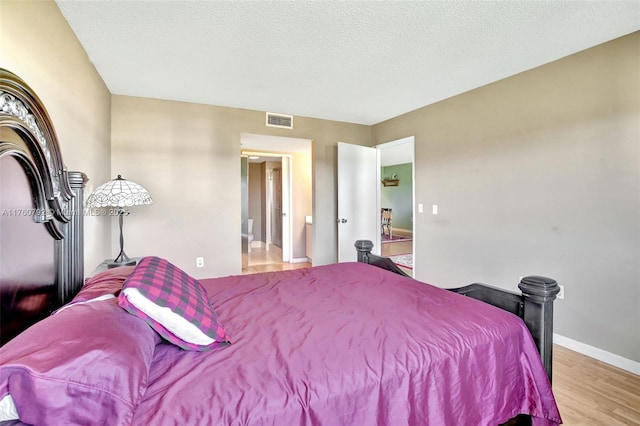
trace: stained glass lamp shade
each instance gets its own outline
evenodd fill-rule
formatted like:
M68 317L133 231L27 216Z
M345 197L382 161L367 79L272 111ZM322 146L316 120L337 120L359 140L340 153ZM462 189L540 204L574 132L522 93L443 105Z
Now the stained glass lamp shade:
M117 212L119 219L120 241L120 252L113 262L108 264L109 268L119 266L134 265L136 262L128 257L124 251L123 224L123 216L129 214L125 207L149 204L153 203L151 196L145 188L138 184L125 179L118 175L118 177L100 186L94 190L88 198L86 204L87 208L102 208L113 207L118 208Z

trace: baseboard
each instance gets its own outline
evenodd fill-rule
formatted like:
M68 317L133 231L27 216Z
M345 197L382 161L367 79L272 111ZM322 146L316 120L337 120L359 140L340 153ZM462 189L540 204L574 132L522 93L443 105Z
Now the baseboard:
M606 363L638 375L640 375L640 363L598 348L554 333L553 338L554 343L595 359Z
M405 229L394 227L392 229L393 233L395 233L397 232L401 234L412 235L414 231Z
M251 242L251 248L264 248L266 247L266 243L263 242L258 240L255 240Z
M292 258L290 261L290 263L302 263L311 262L311 260L309 258L305 257L301 258Z

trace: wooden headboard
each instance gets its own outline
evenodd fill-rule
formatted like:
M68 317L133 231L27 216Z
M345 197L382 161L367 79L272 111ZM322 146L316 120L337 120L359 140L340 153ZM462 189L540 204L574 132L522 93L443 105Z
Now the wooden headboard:
M32 89L20 77L0 67L0 346L72 298L82 285L84 273L83 252L83 189L88 179L83 173L66 171L54 127L44 106Z

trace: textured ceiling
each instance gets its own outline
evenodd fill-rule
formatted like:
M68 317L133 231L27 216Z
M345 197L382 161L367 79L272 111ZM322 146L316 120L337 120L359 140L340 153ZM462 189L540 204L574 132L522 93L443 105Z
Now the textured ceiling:
M97 1L57 0L57 4L111 92L117 94L184 101L265 111L365 124L373 124L555 60L640 29L640 1L297 1Z

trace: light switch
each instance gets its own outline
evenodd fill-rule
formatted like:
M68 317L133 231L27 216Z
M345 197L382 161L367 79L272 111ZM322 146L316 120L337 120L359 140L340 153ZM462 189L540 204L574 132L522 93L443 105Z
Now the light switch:
M432 213L433 215L437 215L438 213L438 205L432 205Z
M420 203L418 205L418 211L419 213L423 213L423 205L424 204Z

